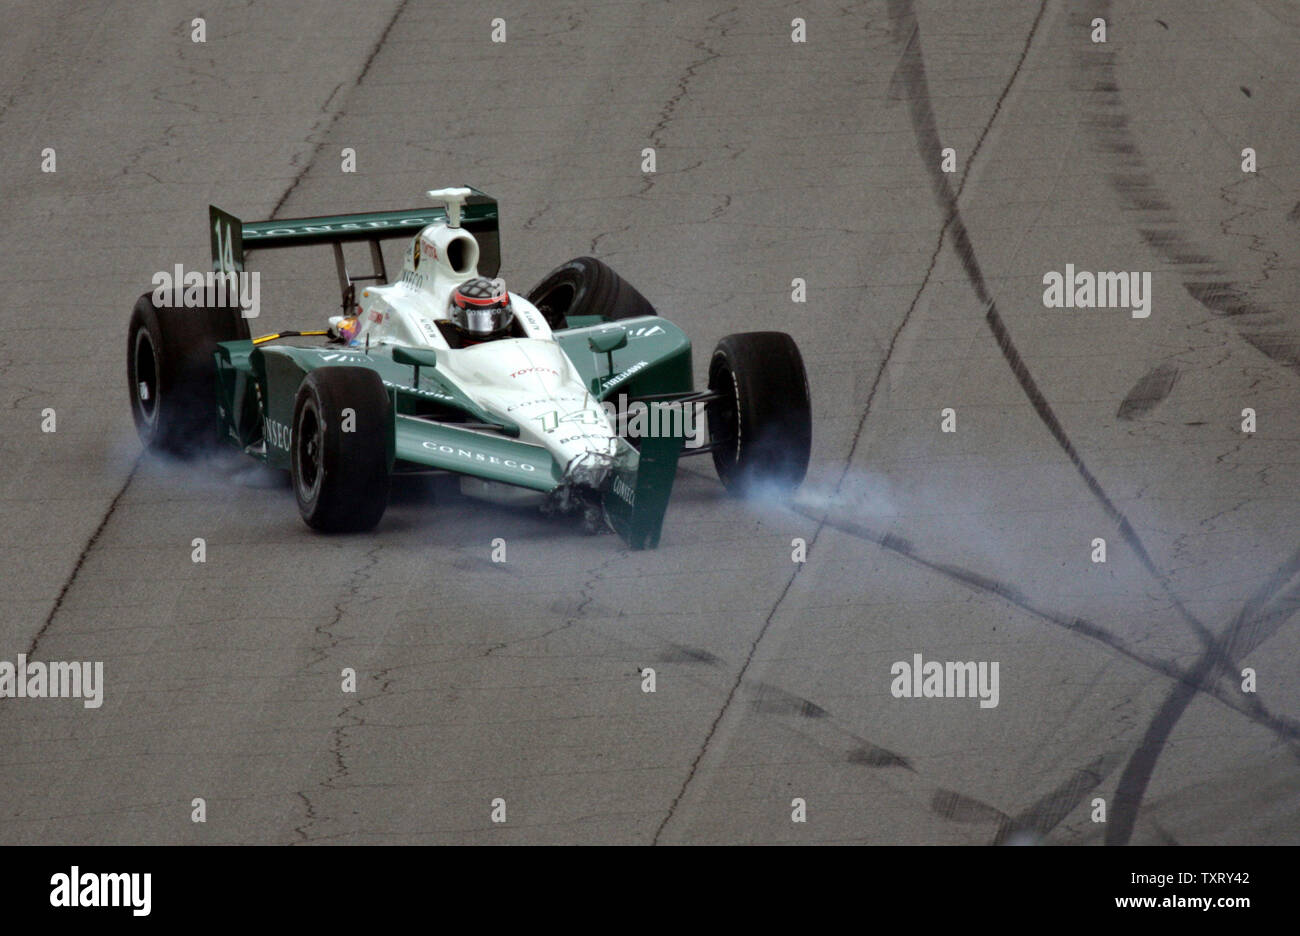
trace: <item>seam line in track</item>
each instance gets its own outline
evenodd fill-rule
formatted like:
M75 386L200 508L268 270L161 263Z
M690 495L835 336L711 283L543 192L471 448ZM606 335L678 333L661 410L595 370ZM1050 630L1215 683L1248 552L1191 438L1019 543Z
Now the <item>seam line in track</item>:
M721 722L730 709L750 667L759 645L768 632L777 613L794 585L802 566L796 566L768 613L743 662L687 773L682 785L654 834L652 844L658 844L663 832L676 814L677 808L692 784ZM862 416L855 430L843 470L833 490L838 494L849 471L877 391L898 341L929 283L941 252L949 229L955 221L960 222L954 198L941 229L934 251L922 281L899 325L895 329L867 396ZM961 180L958 195L964 187L973 158L1000 112L1002 105L1024 62L1046 5L1044 0L1026 39L1024 48L1015 69L1001 93L979 137ZM827 516L823 514L808 544L809 551L814 547L827 524ZM919 41L919 30L915 30L908 46Z

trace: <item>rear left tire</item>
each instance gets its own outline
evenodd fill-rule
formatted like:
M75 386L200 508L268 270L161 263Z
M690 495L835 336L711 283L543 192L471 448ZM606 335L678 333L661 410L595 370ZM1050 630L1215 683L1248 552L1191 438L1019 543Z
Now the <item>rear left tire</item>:
M190 457L211 446L217 440L217 403L215 354L218 342L249 339L249 327L237 308L178 308L154 305L152 294L147 292L137 300L131 316L128 331L127 364L132 416L141 440L149 449L180 457Z

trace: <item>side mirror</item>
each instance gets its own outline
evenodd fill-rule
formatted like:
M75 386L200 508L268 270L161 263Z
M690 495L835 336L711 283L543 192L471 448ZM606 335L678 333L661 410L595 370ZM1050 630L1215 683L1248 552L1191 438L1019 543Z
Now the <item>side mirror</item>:
M620 328L600 332L588 338L588 343L591 350L598 353L611 353L626 346L628 342L628 337L625 329Z
M395 363L413 366L413 374L412 387L419 387L419 370L421 366L436 367L437 363L437 353L432 349L397 346L393 349L392 358Z
M628 340L628 336L626 330L622 328L618 328L600 332L589 337L588 342L589 348L595 353L607 353L607 375L613 375L612 351L626 347Z
M395 363L417 366L436 367L437 363L437 355L433 349L413 348L398 346L393 348L392 357Z

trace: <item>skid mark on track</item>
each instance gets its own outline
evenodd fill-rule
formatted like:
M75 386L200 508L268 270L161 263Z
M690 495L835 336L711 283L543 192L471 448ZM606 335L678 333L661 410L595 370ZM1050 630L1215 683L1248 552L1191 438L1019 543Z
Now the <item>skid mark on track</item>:
M1088 764L1076 769L1059 785L1019 814L1012 816L990 805L949 789L936 789L930 804L931 811L942 818L961 823L995 823L997 828L991 844L1041 844L1053 830L1073 812L1114 770L1122 759L1122 755L1114 752L1098 757Z
M753 695L751 706L756 714L812 721L816 727L806 726L798 732L807 739L824 746L839 747L845 739L852 745L844 754L831 756L850 764L875 768L901 768L913 773L917 772L907 758L860 736L842 724L831 712L811 700L759 679L747 685ZM812 733L821 738L819 742L812 738Z
M953 245L979 300L984 304L986 321L1011 369L1039 417L1075 467L1092 494L1119 529L1121 536L1206 648L1201 661L1175 687L1150 728L1142 747L1135 753L1122 776L1116 806L1117 820L1107 826L1107 843L1126 843L1131 835L1134 818L1156 760L1174 723L1205 681L1239 669L1232 657L1242 645L1232 637L1241 626L1240 621L1221 638L1191 613L1175 593L1167 576L1158 569L1126 516L1118 510L1083 461L1021 357L985 283L950 184L932 155L941 149L936 120L928 92L918 26L911 0L891 0L890 9L896 25L895 35L904 47L900 69L906 69L902 82L911 93L911 114L919 145L941 206L950 213ZM1146 173L1129 171L1116 180L1138 210L1164 212L1168 206ZM1151 244L1193 264L1204 261L1175 229L1150 229L1143 232ZM1116 133L1127 132L1127 117L1121 113L1110 113L1096 117ZM1131 139L1118 139L1114 151L1128 161L1139 159ZM1113 57L1111 81L1101 83L1107 95L1113 84Z
M657 662L664 664L685 663L703 664L717 667L722 661L716 655L704 650L674 643L669 648L657 657Z
M957 195L934 155L943 148L929 91L919 29L911 0L890 0L890 11L895 27L895 41L903 47L897 74L898 83L908 94L911 117L920 152L939 203L948 220L944 230L952 230L952 246L984 310L986 322L1010 368L1034 410L1127 543L1149 574L1159 583L1178 612L1207 645L1214 639L1208 628L1187 610L1162 572L1157 567L1126 516L1115 506L1078 452L1020 354L989 291L958 206ZM1003 93L1000 104L1022 68L1034 35L1031 29L1024 52ZM1033 25L1036 30L1045 8L1044 2Z
M1140 236L1165 260L1186 270L1183 289L1206 309L1231 321L1241 338L1269 358L1295 370L1300 370L1300 334L1287 319L1251 298L1249 287L1227 277L1221 265L1192 242L1145 162L1130 127L1116 73L1116 52L1096 46L1079 54L1080 69L1092 79L1097 102L1083 121L1093 137L1096 149L1116 164L1108 179L1123 208L1137 216ZM1138 811L1160 755L1180 718L1203 685L1236 678L1241 668L1233 659L1254 649L1294 614L1296 589L1278 594L1300 570L1299 551L1275 572L1219 635L1215 635L1189 673L1188 679L1174 686L1153 717L1141 743L1122 772L1116 794L1116 808L1106 831L1106 844L1124 844L1130 841ZM1252 237L1251 249L1263 254L1260 280L1266 282L1278 256ZM1082 16L1110 18L1111 0L1092 0ZM1232 237L1231 219L1223 225L1223 234ZM1221 190L1222 198L1236 206L1226 189Z
M1202 692L1289 741L1300 757L1300 723L1271 712L1256 699L1245 698L1214 683L1205 684L1195 673L1183 670L1173 663L1142 654L1125 641L1093 622L1036 605L1014 586L962 567L930 559L921 554L906 540L893 534L877 532L846 518L827 519L825 525L851 536L877 545L973 589L991 594L1043 621L1096 642L1158 674ZM1257 638L1252 647L1270 636L1280 624L1280 617L1300 609L1295 603L1300 597L1300 584L1294 594L1287 593L1268 606L1268 613L1257 620ZM795 506L795 512L816 520L818 513Z
M974 589L989 592L1044 621L1095 641L1175 682L1118 780L1111 819L1106 828L1106 844L1126 844L1131 837L1136 815L1159 756L1180 716L1200 692L1269 730L1289 744L1292 756L1300 763L1300 723L1270 711L1258 698L1224 687L1223 677L1235 677L1239 669L1234 660L1257 649L1300 609L1300 549L1278 568L1242 609L1231 624L1189 671L1169 662L1145 656L1103 628L1083 618L1064 615L1032 604L1014 587L963 568L925 558L900 536L878 533L844 519L825 520L825 525L894 552ZM1023 831L1045 836L1044 822L1053 818L1052 827L1069 813L1051 806L1050 796L999 832L998 842L1005 843L1014 832ZM1114 770L1117 755L1106 754L1095 768L1088 768L1067 784L1067 789L1092 790ZM1102 765L1106 770L1089 785L1083 782L1095 776ZM817 514L795 507L800 514L816 519Z
M933 813L945 819L956 822L971 823L983 822L1010 823L1012 819L997 808L956 791L944 788L935 789L931 799L930 808Z
M1140 745L1130 758L1120 778L1115 795L1115 808L1106 829L1106 844L1126 844L1130 841L1142 801L1160 755L1179 720L1195 696L1197 688L1218 687L1222 678L1235 679L1240 670L1233 658L1251 652L1269 638L1300 609L1300 550L1296 551L1263 585L1198 660L1186 681L1173 686L1150 722ZM1247 704L1254 708L1263 707L1254 696L1246 696ZM1293 748L1298 763L1300 758Z
M915 772L910 762L904 757L880 746L869 743L850 751L846 759L849 763L876 768L885 768L900 767Z
M1117 78L1116 52L1102 44L1085 46L1078 58L1079 68L1091 82L1092 100L1083 121L1093 140L1095 149L1114 164L1108 180L1123 209L1137 218L1139 236L1164 260L1184 270L1183 288L1196 301L1216 315L1231 320L1241 338L1269 358L1300 373L1300 333L1293 320L1250 298L1249 287L1230 278L1220 262L1202 250L1184 231L1183 226L1142 155L1131 126ZM1248 206L1221 225L1224 236L1249 238L1251 250L1261 254L1260 283L1268 280L1279 259L1276 251L1266 249L1257 237L1232 230L1234 219L1259 209ZM1077 14L1082 22L1098 17L1111 21L1111 0L1090 0L1088 7ZM1238 182L1221 188L1220 195L1230 206L1240 204L1228 193Z
M1132 420L1150 412L1171 393L1179 372L1177 366L1171 362L1164 362L1142 377L1129 392L1121 403L1116 414L1120 420Z
M1018 814L1011 815L988 803L950 788L936 786L929 794L929 808L935 814L950 821L965 823L986 823L995 825L993 844L1007 844L1019 841L1041 842L1111 775L1124 758L1120 750L1099 755L1088 763L1071 771L1058 785ZM907 758L861 737L841 724L831 712L809 700L760 680L750 686L755 695L753 706L759 713L803 720L812 719L811 724L798 733L822 748L835 747L846 737L854 744L844 757L845 763L877 769L899 768L915 775L923 787L929 784Z
M764 714L793 715L805 718L825 718L829 714L824 708L805 698L795 695L768 683L758 682L755 686L754 696L751 702L753 711Z
M1063 783L1030 806L1027 810L1001 824L992 844L1000 845L1028 837L1029 841L1038 841L1044 838L1072 812L1076 809L1086 796L1097 788L1114 770L1123 758L1121 754L1114 752L1100 756L1087 765L1074 771Z

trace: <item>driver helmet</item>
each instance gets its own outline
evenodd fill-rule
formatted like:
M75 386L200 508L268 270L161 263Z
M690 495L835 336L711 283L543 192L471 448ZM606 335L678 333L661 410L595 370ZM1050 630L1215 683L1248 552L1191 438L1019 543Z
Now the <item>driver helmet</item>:
M474 277L457 286L451 295L450 320L462 337L472 342L486 341L505 336L510 330L514 317L508 293L501 282L482 277Z

